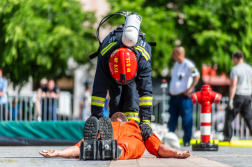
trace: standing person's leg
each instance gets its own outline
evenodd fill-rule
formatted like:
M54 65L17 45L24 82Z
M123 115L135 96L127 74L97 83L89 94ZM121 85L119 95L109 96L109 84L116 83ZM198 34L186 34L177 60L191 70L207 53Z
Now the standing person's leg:
M168 113L169 111L170 117L168 123L168 128L170 132L175 132L176 128L179 115L178 104L178 98L174 97L171 97L169 103L169 108Z
M182 125L184 132L183 140L185 145L186 144L189 145L190 143L191 138L192 134L193 117L193 104L190 98L185 96L183 96L178 100L180 100L179 111L182 118Z
M109 94L110 98L109 105L109 118L111 118L111 116L115 113L119 111L121 111L122 107L121 96L122 98L122 85L117 84L115 81L112 81L110 86L109 89Z
M242 96L235 95L233 103L234 104L234 108L233 110L229 109L229 108L228 106L226 110L225 121L223 130L224 140L226 141L230 141L232 136L232 126L231 124L233 120L234 120L236 116L240 111L242 108L242 107L244 100L242 97Z
M136 123L140 124L139 111L139 95L137 90L136 89L136 84L134 79L133 81L127 84L122 86L123 90L122 105L122 111L127 118L129 120L134 119Z
M243 103L241 111L240 111L242 116L243 116L246 123L250 131L250 134L252 134L252 118L251 103L251 97L249 96L244 96L244 103Z

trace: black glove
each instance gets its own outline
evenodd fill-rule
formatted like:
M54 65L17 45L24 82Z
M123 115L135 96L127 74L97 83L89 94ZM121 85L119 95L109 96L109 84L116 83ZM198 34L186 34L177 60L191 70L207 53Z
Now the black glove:
M150 121L148 120L143 120L142 122L141 120L140 127L141 131L142 130L141 134L143 141L147 140L148 138L152 136L153 132L150 125Z

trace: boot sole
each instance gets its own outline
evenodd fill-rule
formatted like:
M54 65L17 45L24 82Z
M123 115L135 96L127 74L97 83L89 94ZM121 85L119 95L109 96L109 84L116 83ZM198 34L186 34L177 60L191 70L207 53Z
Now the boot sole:
M99 126L100 140L113 140L113 127L110 119L106 117L103 117L99 119Z
M84 130L84 140L98 140L98 131L99 127L98 120L96 117L92 116L90 118L89 117L85 123Z

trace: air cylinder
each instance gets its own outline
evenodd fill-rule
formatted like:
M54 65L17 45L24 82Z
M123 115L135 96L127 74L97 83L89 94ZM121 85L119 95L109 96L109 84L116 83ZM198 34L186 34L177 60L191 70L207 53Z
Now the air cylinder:
M128 47L131 47L136 45L138 40L140 27L142 19L143 18L136 13L132 13L126 17L126 19L123 32L122 39L123 44Z

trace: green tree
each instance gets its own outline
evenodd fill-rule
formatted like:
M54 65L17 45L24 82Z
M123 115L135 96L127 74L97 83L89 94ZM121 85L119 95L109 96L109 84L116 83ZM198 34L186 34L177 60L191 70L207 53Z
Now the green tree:
M178 29L180 30L179 37L182 41L182 45L186 46L188 53L190 57L194 57L198 65L201 65L203 63L207 63L212 64L216 62L219 64L219 71L225 72L229 72L233 65L231 56L234 51L238 50L242 50L248 63L252 64L252 58L250 54L252 50L252 21L251 19L252 15L251 11L252 5L252 1L248 0L195 0L192 4L188 5L182 5L178 11L184 15L184 24L177 24Z
M89 61L88 56L91 53L96 50L97 46L93 28L92 28L95 18L93 13L83 11L80 2L75 0L0 0L0 65L4 70L4 72L7 76L15 85L20 84L24 84L31 75L33 79L38 80L43 77L56 77L64 74L67 67L67 61L70 56L73 56L76 61L80 63L85 63Z
M186 48L186 56L196 63L196 64L200 70L202 63L206 63L210 64L217 63L219 64L219 71L224 72L229 72L233 65L231 57L232 52L239 50L243 51L248 62L252 65L252 56L250 56L252 45L252 15L251 11L252 7L252 1L248 0L154 0L126 0L122 1L118 0L108 0L112 9L111 13L119 11L125 11L136 12L144 18L141 25L141 30L146 33L146 37L147 41L153 41L157 42L157 46L153 47L152 56L152 63L153 71L156 77L161 72L163 68L171 65L171 54L173 47L179 44ZM116 25L125 21L121 18L120 20L112 21L111 24Z

